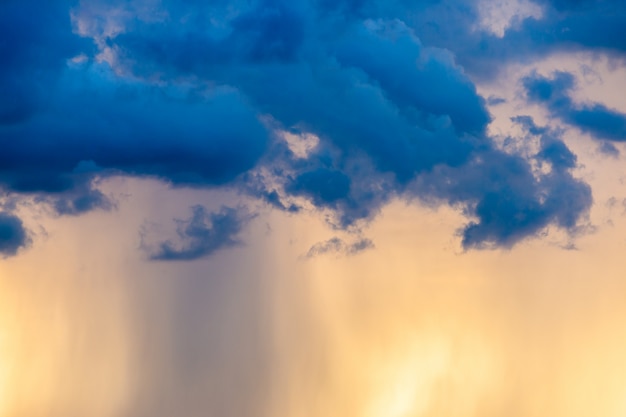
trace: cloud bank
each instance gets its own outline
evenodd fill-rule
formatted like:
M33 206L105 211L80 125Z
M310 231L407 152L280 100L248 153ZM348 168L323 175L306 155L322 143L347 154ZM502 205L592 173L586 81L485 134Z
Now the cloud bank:
M146 1L47 2L42 11L31 15L27 2L12 0L0 4L4 39L0 52L6 58L0 70L0 144L0 186L7 195L30 196L65 216L115 206L93 183L112 174L156 178L174 186L201 187L233 187L278 208L297 213L305 204L329 213L335 228L357 229L374 217L391 199L424 200L461 207L470 219L461 233L464 248L509 247L552 224L574 234L593 202L589 187L572 176L575 160L562 140L542 141L542 150L531 156L502 151L486 133L491 119L486 100L477 93L473 79L492 73L507 62L541 56L548 51L597 48L619 58L625 49L618 23L626 11L621 2L536 2L543 12L510 22L502 33L475 28L481 12L480 4L467 0L413 4L402 1L257 0L253 1ZM552 79L526 78L529 100L544 103L553 115L601 139L623 140L624 116L599 104L576 107L568 97L574 81L563 73ZM315 137L320 141L303 157L292 152L281 136L284 131L295 137ZM166 259L188 256L165 248L156 257ZM550 163L551 172L538 172L532 167L539 162Z

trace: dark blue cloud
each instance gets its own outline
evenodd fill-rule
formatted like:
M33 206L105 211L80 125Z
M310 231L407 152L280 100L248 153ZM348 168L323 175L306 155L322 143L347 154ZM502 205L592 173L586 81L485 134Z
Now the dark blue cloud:
M554 224L573 234L577 233L577 225L587 214L593 202L591 190L588 185L572 176L570 170L575 166L576 158L560 139L558 133L536 126L530 117L517 119L525 129L528 140L538 137L541 145L535 160L550 163L549 173L532 172L529 160L497 151L489 151L468 164L457 168L443 167L418 181L418 194L434 196L464 207L467 214L475 218L461 232L464 248L511 247L526 237L538 235L547 225Z
M572 74L564 72L556 72L549 79L535 73L524 78L523 83L529 100L546 106L553 116L560 118L565 122L574 126L595 138L622 142L626 140L626 114L610 109L599 103L581 104L575 104L569 95L575 86L575 79Z
M478 12L473 2L347 0L333 3L324 0L186 1L163 0L147 17L138 13L143 4L103 0L81 4L48 1L40 13L29 13L29 2L6 1L0 4L5 41L0 46L7 59L0 68L0 132L0 187L11 195L35 195L35 200L50 205L60 214L77 214L114 204L94 186L98 179L115 174L157 178L174 185L198 187L235 186L281 210L298 213L304 200L335 215L335 227L354 228L374 217L392 198L433 199L462 207L473 220L464 231L464 246L511 245L551 224L572 230L584 217L592 199L588 187L570 176L577 160L561 140L538 129L527 134L544 135L541 152L532 158L553 167L551 172L537 177L525 156L508 154L496 148L486 132L491 117L464 66L474 75L473 58L489 65L514 53L524 54L535 45L523 36L530 27L558 19L572 19L576 12L555 4L541 21L528 21L499 40L472 29ZM194 259L234 242L241 222L235 213L208 214L200 209L178 232L187 242L179 247L165 241L153 257L160 259ZM320 144L305 158L297 157L283 146L279 131L316 136ZM596 106L571 114L571 120L590 129L613 122L609 132L618 134L617 122ZM112 16L87 14L83 8L114 6L128 11ZM260 166L276 178L263 178L252 171ZM556 205L553 196L569 201L569 205ZM507 41L506 53L492 53L493 48L503 48ZM568 90L569 86L552 85L552 89Z
M243 97L234 90L207 89L197 85L179 86L161 86L117 76L106 64L97 64L84 57L72 64L71 59L82 54L92 55L95 49L93 44L73 33L70 21L70 2L48 1L41 11L33 14L25 2L9 1L1 3L2 29L6 36L0 46L6 59L0 68L0 85L5 92L0 99L0 182L6 191L22 193L74 194L72 203L55 204L60 213L80 212L100 205L105 200L93 190L76 198L76 190L89 188L84 186L93 176L114 173L157 177L173 183L190 185L223 184L254 166L266 147L267 132ZM98 172L79 172L81 164L90 163L99 168Z
M378 83L388 97L403 110L409 108L429 115L447 116L457 131L481 134L491 119L485 107L485 100L477 94L474 85L456 65L453 57L440 50L424 48L414 34L403 25L398 23L369 22L367 26L358 28L339 43L336 54L338 61L344 65L362 70L374 81Z
M267 134L255 115L236 93L212 93L173 91L111 81L106 73L93 80L91 70L69 72L67 76L83 78L79 81L59 82L59 100L21 123L0 126L0 143L4 144L0 159L0 177L8 189L21 192L36 191L58 192L73 188L76 182L74 170L82 161L91 161L103 169L116 170L133 175L153 175L179 184L210 183L217 184L226 182L253 166L264 150Z
M416 4L400 1L388 3L394 6L377 8L378 13L387 13L400 18L409 24L424 43L454 51L458 61L474 79L489 79L502 70L511 62L529 62L555 52L590 51L603 53L621 59L626 58L626 28L623 23L626 19L626 3L620 0L584 0L580 1L558 0L533 0L543 9L539 18L529 17L515 22L500 36L489 31L477 29L480 15L478 0L464 0L440 1L435 0Z
M338 200L346 199L350 192L350 178L342 172L320 168L316 170L304 172L299 175L287 184L286 191L294 195L304 195L310 198L315 205L333 207Z
M327 31L306 21L301 24L310 31L293 59L286 61L278 56L263 62L252 61L241 55L224 60L207 58L222 49L219 42L227 42L242 27L232 28L228 37L202 44L214 52L197 53L191 44L181 49L175 59L160 53L153 53L141 33L134 33L132 43L125 36L114 39L124 56L139 56L140 60L128 60L128 68L140 76L149 77L154 68L167 69L161 76L171 80L183 74L201 76L210 80L236 86L263 114L269 114L281 128L317 135L323 143L306 167L290 166L295 171L285 189L288 194L308 196L317 206L337 208L340 217L339 224L345 226L375 214L381 205L415 177L439 164L457 166L466 162L477 147L489 145L483 133L489 118L484 101L450 55L442 51L423 47L409 28L397 21L356 21L327 40L319 40ZM203 26L188 25L177 30L156 24L144 29L152 37L158 38L162 47L177 50L181 38L211 38ZM381 180L359 176L355 181L352 161L362 157L374 164L372 175L391 173L397 182L387 189L380 187ZM392 58L395 65L381 66L380 54ZM293 15L284 15L283 19L294 19ZM328 178L331 171L337 182Z
M68 7L74 2L50 1L42 2L14 0L5 0L0 5L0 55L3 59L0 68L0 125L16 123L26 119L47 101L51 99L50 86L64 69L67 59L85 51L90 52L93 48L92 42L73 35L70 30L70 16Z
M546 6L545 17L538 22L532 29L548 38L548 40L561 43L565 46L580 48L600 48L608 51L622 54L626 52L626 28L623 23L626 16L626 6L622 0L580 0L576 1L556 0L544 0L538 2ZM552 27L548 28L549 23Z
M187 73L191 67L194 75L237 87L261 112L269 114L286 129L296 127L319 136L345 151L357 146L368 154L382 170L391 171L404 181L409 180L417 172L428 169L438 163L460 164L467 158L473 146L463 134L481 132L489 119L484 103L469 80L448 56L422 48L409 29L397 22L370 23L369 28L360 22L344 32L345 40L335 38L299 51L297 60L285 62L277 57L261 63L244 58L233 61L210 58L220 47L212 43L208 50L195 50L192 43L178 48L179 37L198 37L204 28L188 26L189 36L176 33L172 38L169 28L160 26L144 30L158 38L162 47L178 50L185 58L173 59L168 54L154 53L140 33L135 33L133 43L122 37L115 40L125 56L133 56L141 58L127 62L130 68L146 78L157 68L169 69L170 80ZM394 74L380 67L378 55L387 49L403 64L395 70L402 74ZM374 48L371 53L348 57L344 51L359 48L365 51L366 45ZM402 85L394 85L394 79L402 79L405 74L413 77L404 80L409 92L404 92ZM319 34L314 32L307 35L315 40ZM404 42L394 42L395 37L402 37ZM313 27L312 23L302 22L304 27ZM284 15L283 19L292 19L292 15ZM234 30L248 30L237 26ZM447 85L437 90L436 85ZM415 62L418 57L424 62Z
M528 136L540 137L540 149L536 156L538 160L550 163L552 168L560 170L567 170L575 167L577 163L577 158L561 139L560 134L546 127L538 126L530 116L520 115L510 119L524 129Z
M61 193L38 193L34 199L37 204L44 204L52 208L54 213L60 215L79 215L96 209L109 210L115 207L115 202L109 197L105 195L92 184L84 182L76 184L74 188L68 191Z
M542 143L542 148L538 155L539 159L541 159L551 163L556 169L565 169L574 168L576 165L577 158L561 140L544 140Z
M30 238L20 219L12 214L5 212L0 212L0 255L4 257L15 255L19 249L28 246L30 243Z
M209 212L202 206L193 206L191 219L183 220L177 220L177 229L178 241L167 240L158 244L155 250L149 249L149 257L153 260L171 261L182 260L193 260L210 256L218 250L240 245L239 235L243 226L252 218L244 208L223 207L217 212L213 213Z

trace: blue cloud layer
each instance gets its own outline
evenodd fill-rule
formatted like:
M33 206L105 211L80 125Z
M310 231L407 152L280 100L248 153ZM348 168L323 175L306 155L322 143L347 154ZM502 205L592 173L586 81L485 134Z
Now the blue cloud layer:
M156 10L143 8L143 2L95 1L88 4L54 0L45 3L11 0L0 3L1 35L0 52L5 59L0 67L0 185L6 194L35 196L36 201L50 205L60 214L77 214L114 205L93 186L93 180L115 174L155 177L174 185L200 187L235 186L275 207L296 213L302 199L335 215L337 227L349 228L373 217L391 198L430 199L462 207L472 220L462 232L464 247L510 246L552 224L573 232L592 204L590 188L570 175L577 160L553 131L527 131L542 137L542 150L530 159L552 165L550 173L536 173L527 157L498 150L485 132L491 117L471 78L496 63L562 48L602 48L618 55L624 51L623 41L595 33L593 28L601 24L621 34L613 21L625 12L620 2L586 3L542 2L546 11L542 20L527 19L500 37L474 29L478 9L472 1L424 2L349 0L162 1ZM554 84L558 99L528 96L546 103L557 116L594 134L614 140L621 135L620 115L598 105L571 111L566 86L555 81L527 80L528 91L541 89L530 82ZM156 259L193 258L211 253L220 239L227 245L239 229L220 234L206 228L210 243L201 240L181 252L165 244ZM317 136L320 144L305 158L297 158L280 138L280 131ZM250 171L261 166L278 178L270 181ZM552 31L554 25L572 30ZM584 14L591 22L578 22Z
M503 68L503 62L527 62L561 51L591 51L604 54L622 60L626 58L626 27L623 22L626 21L626 3L620 0L533 0L534 4L541 6L543 15L539 18L529 17L521 20L510 26L502 36L483 30L476 30L476 23L479 19L479 2L472 0L436 1L426 2L422 13L412 13L408 19L411 26L422 40L426 43L453 51L459 63L475 78L490 78Z

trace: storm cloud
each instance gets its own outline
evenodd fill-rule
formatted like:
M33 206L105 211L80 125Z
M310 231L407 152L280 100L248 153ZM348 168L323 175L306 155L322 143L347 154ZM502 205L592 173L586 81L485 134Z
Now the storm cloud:
M476 79L488 80L506 68L506 63L529 63L558 52L585 52L600 53L623 62L626 57L626 29L623 23L626 18L626 5L620 0L581 0L577 1L557 0L535 0L524 2L510 2L498 5L504 9L519 4L526 4L526 10L522 9L512 15L507 25L499 30L479 25L484 9L499 6L492 3L472 0L440 1L434 0L415 7L419 12L410 14L406 19L410 26L425 43L452 51L461 65ZM407 11L411 7L401 2L390 2L397 5L388 7L396 18L401 10Z
M373 218L391 199L428 200L461 207L470 219L462 234L465 248L512 245L552 224L573 232L591 206L591 190L569 173L576 161L562 141L546 143L542 153L532 156L560 167L537 178L527 157L499 150L486 132L491 117L471 78L477 70L469 55L484 58L492 52L472 53L478 35L497 49L507 41L507 56L534 48L533 44L519 49L514 37L531 31L538 35L557 19L565 26L583 12L560 3L543 3L543 18L523 20L500 36L470 29L470 20L478 15L477 5L468 1L453 1L446 16L440 1L410 6L407 2L349 1L344 2L259 0L230 2L164 1L159 3L106 1L72 3L47 1L46 13L28 14L28 2L2 2L3 54L8 57L0 70L0 85L5 93L0 100L0 185L9 195L32 196L64 216L115 205L97 189L93 181L113 175L156 178L178 187L234 187L277 208L297 212L304 202L331 214L333 227L358 228ZM598 104L563 117L589 131L611 123L602 136L617 141L619 116ZM572 38L543 38L546 46L566 44L598 46L621 52L624 45L592 39L593 30L581 28ZM281 139L281 132L318 137L319 144L303 159L290 152ZM165 244L156 259L193 258L213 252L214 244L203 241L180 252ZM434 33L426 21L443 23L450 17L456 22L458 46L451 46L449 33ZM593 9L594 24L601 24L607 12L624 13L616 1ZM555 204L564 196L572 201L570 205ZM262 168L274 178L253 173ZM226 241L240 229L225 233Z

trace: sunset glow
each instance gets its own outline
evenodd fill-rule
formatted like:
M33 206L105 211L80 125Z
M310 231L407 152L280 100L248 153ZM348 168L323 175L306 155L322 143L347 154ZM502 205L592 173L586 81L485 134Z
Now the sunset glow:
M0 330L0 417L623 417L626 413L626 112L626 3L622 1L486 0L409 1L397 0L4 0L0 2Z

